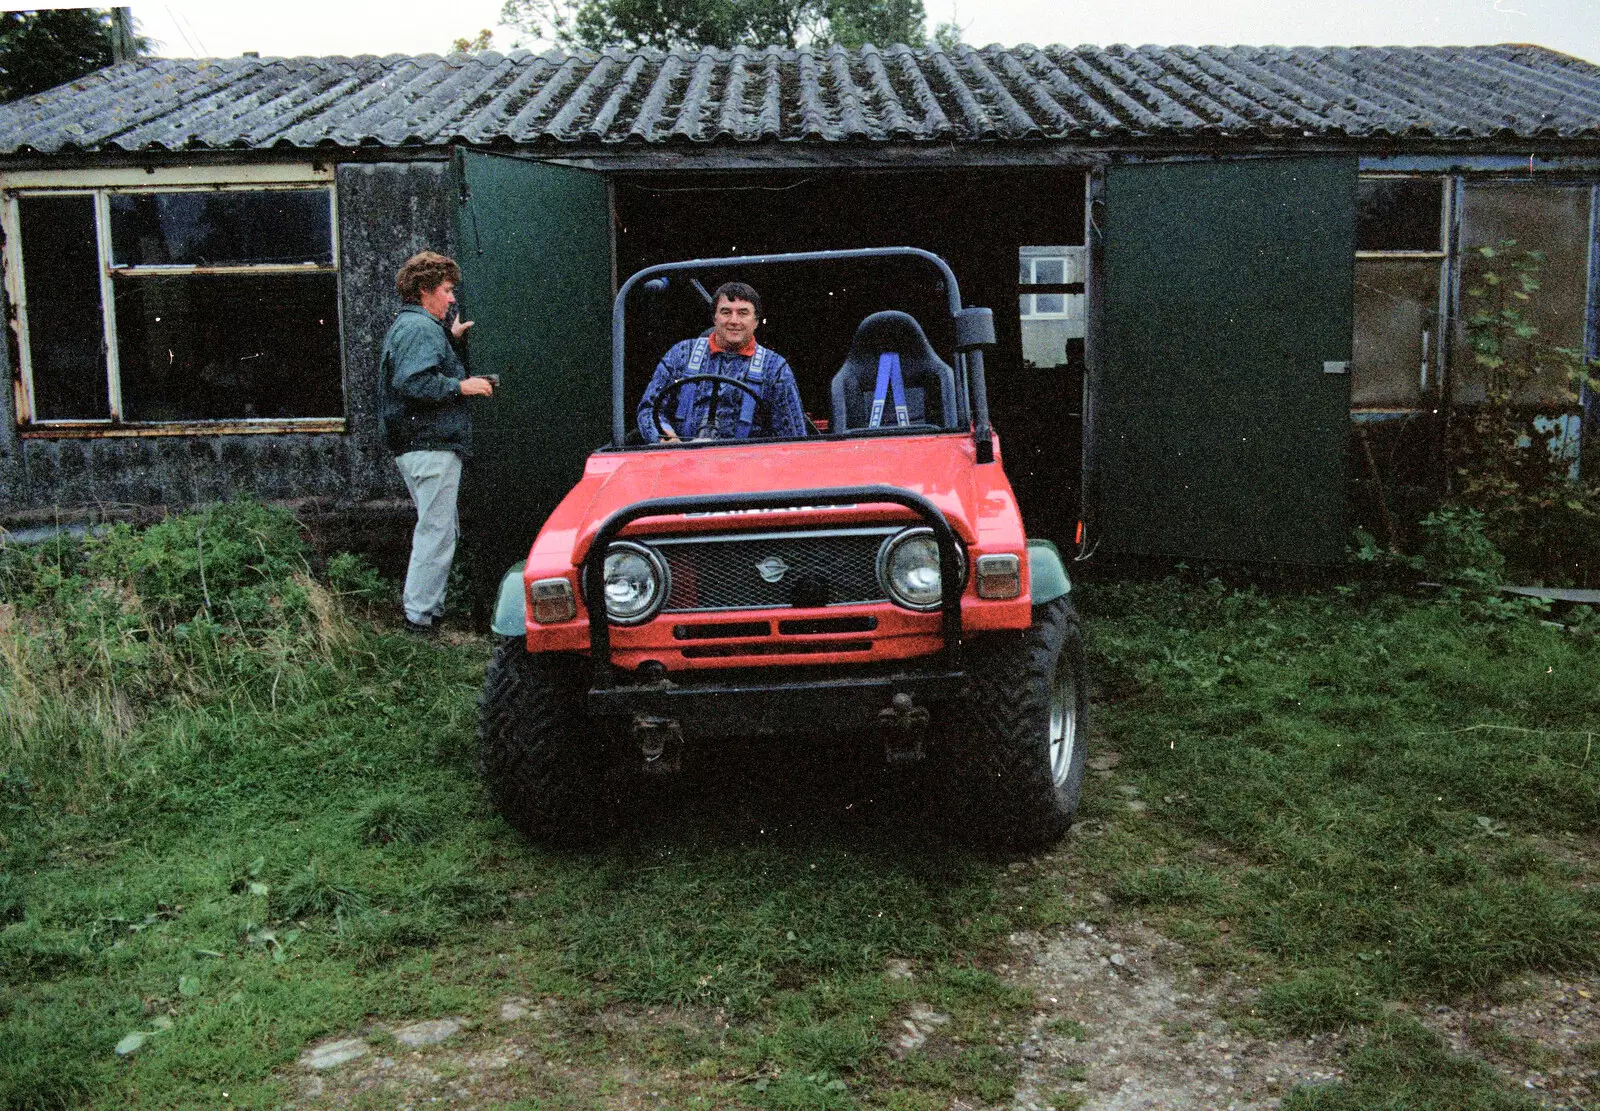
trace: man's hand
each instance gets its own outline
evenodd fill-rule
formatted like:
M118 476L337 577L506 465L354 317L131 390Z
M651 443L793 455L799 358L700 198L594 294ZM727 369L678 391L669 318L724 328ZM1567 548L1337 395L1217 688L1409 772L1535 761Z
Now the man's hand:
M486 377L473 376L461 380L459 389L462 396L492 396L494 391L494 384Z
M459 340L464 333L473 326L474 321L466 321L456 320L450 326L451 335L453 339Z

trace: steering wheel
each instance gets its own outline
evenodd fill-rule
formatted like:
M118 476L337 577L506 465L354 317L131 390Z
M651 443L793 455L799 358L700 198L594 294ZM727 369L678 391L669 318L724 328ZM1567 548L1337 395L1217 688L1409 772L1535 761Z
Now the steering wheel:
M740 379L714 374L691 374L675 380L662 390L652 404L651 419L660 437L665 440L667 428L663 415L668 406L668 400L677 398L683 387L691 383L709 381L728 385L733 386L755 399L758 414L769 406L757 389ZM680 439L686 438L678 431Z

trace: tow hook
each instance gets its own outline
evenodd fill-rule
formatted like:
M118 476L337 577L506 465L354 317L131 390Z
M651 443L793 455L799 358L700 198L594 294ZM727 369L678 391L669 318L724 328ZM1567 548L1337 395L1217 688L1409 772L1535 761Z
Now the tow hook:
M929 709L914 705L911 695L904 692L894 694L891 705L879 712L877 720L883 729L886 763L893 765L917 763L925 758L923 738L930 721Z
M635 716L633 724L633 735L638 744L642 760L642 769L646 774L663 775L674 773L680 769L683 740L681 725L677 719L640 714Z

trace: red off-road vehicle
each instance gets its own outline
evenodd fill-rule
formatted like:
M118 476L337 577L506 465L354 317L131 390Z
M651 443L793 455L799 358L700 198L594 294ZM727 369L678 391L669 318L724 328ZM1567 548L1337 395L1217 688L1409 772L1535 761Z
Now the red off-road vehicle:
M773 733L802 738L849 730L880 730L889 760L921 764L918 777L973 837L1019 850L1050 843L1071 824L1083 779L1086 701L1083 648L1065 569L1052 543L1028 539L988 419L982 349L995 343L991 310L963 307L955 275L938 256L911 247L687 261L646 268L623 283L613 307L613 443L591 454L582 479L550 515L525 562L502 580L493 625L504 638L488 668L480 719L481 764L496 805L515 826L546 841L578 841L602 831L615 816L618 771L672 769L684 752L713 753L719 738ZM633 287L712 270L878 258L917 259L939 269L954 349L942 358L915 319L900 312L875 312L862 322L832 386L827 428L803 439L733 439L630 445L624 383L624 304ZM897 359L904 413L883 412L890 355Z

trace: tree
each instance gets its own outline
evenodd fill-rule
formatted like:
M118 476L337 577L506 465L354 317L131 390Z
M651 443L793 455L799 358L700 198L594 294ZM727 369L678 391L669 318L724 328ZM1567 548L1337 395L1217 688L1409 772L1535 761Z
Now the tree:
M493 32L486 28L481 30L472 38L461 37L453 40L452 51L457 53L480 54L492 48Z
M922 0L505 0L500 22L533 40L553 41L565 47L662 49L775 45L788 48L837 44L854 47L870 42L886 45L897 41L920 47L925 41L926 15Z
M853 49L868 43L885 45L896 43L918 46L924 45L926 16L922 0L832 0L828 11L829 36L834 42Z
M119 51L130 56L147 52L151 40L134 33L131 19L110 9L71 8L35 11L13 11L0 13L0 100L8 101L40 92L115 63Z
M936 27L933 36L934 45L944 51L952 51L963 42L965 27L952 21L939 23Z
M932 36L932 44L939 49L951 52L964 41L964 35L968 25L960 22L957 6L952 2L951 19L937 24Z

